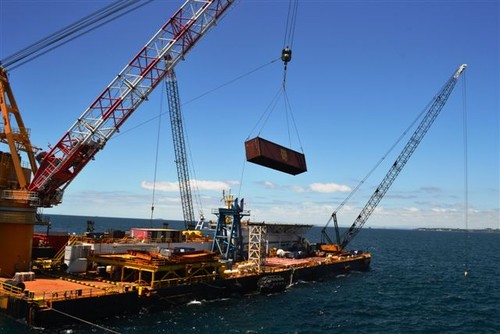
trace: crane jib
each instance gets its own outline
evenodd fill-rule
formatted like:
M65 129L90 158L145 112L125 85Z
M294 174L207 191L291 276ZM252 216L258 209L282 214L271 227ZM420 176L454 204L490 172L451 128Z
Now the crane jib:
M113 134L117 132L122 125L166 75L170 69L176 65L235 0L188 0L182 6L167 22L132 60L115 78L76 122L57 144L48 152L43 152L38 156L40 167L28 188L39 193L42 206L51 206L59 203L53 201L52 197L60 193L105 144Z
M465 69L467 65L463 63L455 72L436 95L433 99L429 107L419 125L393 164L382 181L376 189L367 203L348 230L342 235L341 248L345 248L361 229L382 199L413 153L443 108L461 74Z

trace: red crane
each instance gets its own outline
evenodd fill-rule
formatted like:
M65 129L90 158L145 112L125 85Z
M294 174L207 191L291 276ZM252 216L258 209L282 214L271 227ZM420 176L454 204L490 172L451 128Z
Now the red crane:
M181 7L166 23L131 61L114 79L63 136L55 146L51 147L49 151L40 152L37 156L39 167L29 187L30 191L35 192L38 196L36 206L43 207L49 207L61 203L64 190L76 176L106 143L120 128L127 119L148 96L167 74L186 54L235 0L187 0Z

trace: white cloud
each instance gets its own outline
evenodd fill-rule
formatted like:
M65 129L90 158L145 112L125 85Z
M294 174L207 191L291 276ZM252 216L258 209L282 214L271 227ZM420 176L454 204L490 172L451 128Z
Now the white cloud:
M301 193L306 192L306 189L300 186L290 186L289 189L295 192Z
M196 182L196 187L200 190L221 191L230 189L231 184L232 185L239 185L239 181L225 181L227 182L219 181L213 181L195 180L190 181L192 182Z
M63 214L89 216L140 218L149 218L151 214L151 194L124 192L102 192L98 191L82 192L68 191L65 195L64 204L51 209L45 214ZM295 224L313 224L323 226L329 218L336 205L322 201L304 201L303 196L297 200L286 200L278 201L264 198L259 200L251 197L247 200L246 209L250 210L252 214L251 219L255 221L277 222ZM398 208L379 206L367 222L366 226L388 228L439 227L465 227L464 212L453 207L449 209L441 209L437 207L414 207ZM182 209L178 195L169 194L165 196L158 195L155 200L154 218L162 218L176 220L182 220ZM469 210L468 228L479 228L483 227L498 228L498 209L473 209ZM349 226L362 209L362 205L344 205L338 215L340 226L344 227ZM210 214L210 210L224 205L219 196L203 195L204 214L207 219L216 219Z
M456 212L457 210L452 208L452 209L443 208L439 208L435 207L437 208L432 208L431 210L432 212L441 213L447 213Z
M179 187L178 182L158 182L157 181L156 186L154 182L150 182L144 181L141 184L141 188L149 190L151 190L155 187L157 190L166 191L179 191Z
M277 187L276 184L270 181L264 181L263 183L265 187L265 188L270 189L275 189Z
M158 203L163 204L168 204L172 203L177 204L181 202L180 197L175 197L161 196L163 197L159 197L156 199Z
M309 186L305 187L294 185L288 187L289 190L299 193L309 192L324 193L347 192L351 191L350 187L344 185L340 185L333 183L311 183ZM277 186L273 184L274 187L278 187Z
M314 192L325 193L344 192L348 192L352 190L349 186L336 184L337 183L313 183L309 185L309 189Z
M215 191L219 191L231 189L231 185L237 185L240 183L237 181L217 181L195 180L191 180L191 187L195 187L200 190ZM169 192L179 192L179 182L171 182L163 181L161 182L156 182L156 190L160 191ZM144 189L150 190L154 188L155 184L152 182L143 181L140 186Z

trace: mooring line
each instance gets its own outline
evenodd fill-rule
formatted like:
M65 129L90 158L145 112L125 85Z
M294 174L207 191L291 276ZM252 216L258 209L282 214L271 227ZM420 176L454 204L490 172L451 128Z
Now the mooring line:
M85 320L72 315L66 313L56 309L52 308L49 309L52 310L56 312L66 316L82 322L87 324L93 326L111 333L120 334L119 332L113 330L99 325Z

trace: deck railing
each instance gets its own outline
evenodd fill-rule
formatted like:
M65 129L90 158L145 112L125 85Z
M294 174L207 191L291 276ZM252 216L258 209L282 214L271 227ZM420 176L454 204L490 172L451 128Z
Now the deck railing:
M12 295L22 295L23 291L23 289L18 287L4 282L0 282L0 286L1 290L0 289L0 294L4 293Z

